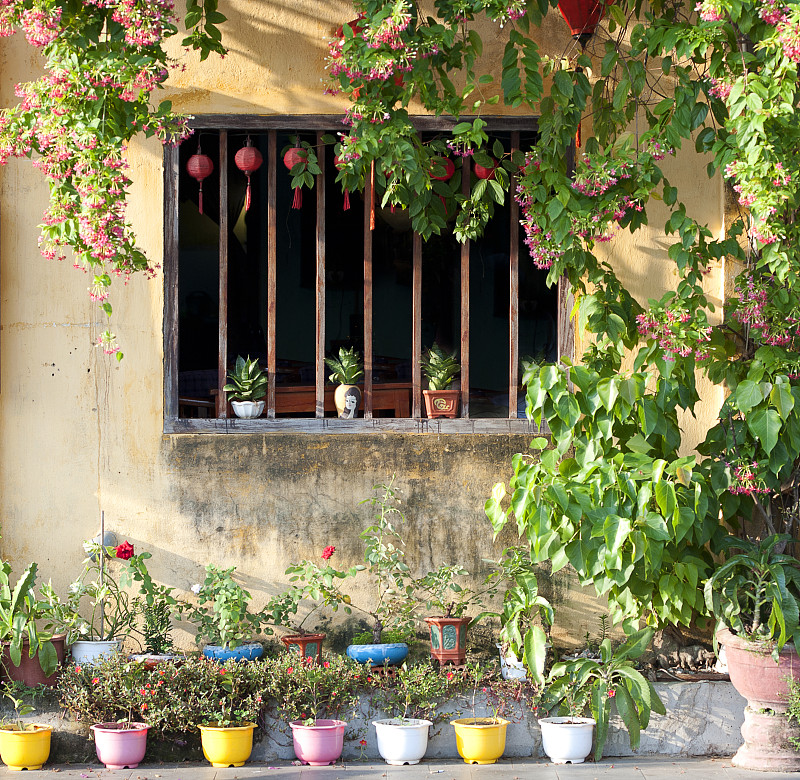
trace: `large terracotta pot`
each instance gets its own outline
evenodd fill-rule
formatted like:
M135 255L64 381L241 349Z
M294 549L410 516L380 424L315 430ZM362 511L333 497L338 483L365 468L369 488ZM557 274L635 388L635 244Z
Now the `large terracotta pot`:
M322 633L308 634L287 635L280 637L281 641L288 649L297 653L302 657L310 659L313 663L320 663L322 659L322 643L326 636L323 632Z
M21 660L18 666L13 665L9 653L9 642L3 642L2 675L4 679L21 682L30 687L34 687L40 683L51 688L56 684L59 671L58 667L52 675L46 676L42 669L37 654L31 659L29 655L29 644L27 640L23 642ZM59 668L63 663L65 656L65 633L53 637L51 641L55 647Z
M471 619L467 617L425 617L424 621L430 625L431 655L442 664L451 663L458 665L464 664L466 660L466 631Z
M460 395L460 390L456 389L449 389L445 390L423 390L427 417L430 419L439 417L450 418L456 418L458 411L458 407Z
M725 647L729 672L732 684L741 695L748 700L749 706L754 710L768 709L777 712L785 712L788 708L788 677L800 681L800 658L792 644L786 644L780 652L777 664L771 654L772 647L769 643L747 641L734 634L727 629L723 629L717 633L718 642Z

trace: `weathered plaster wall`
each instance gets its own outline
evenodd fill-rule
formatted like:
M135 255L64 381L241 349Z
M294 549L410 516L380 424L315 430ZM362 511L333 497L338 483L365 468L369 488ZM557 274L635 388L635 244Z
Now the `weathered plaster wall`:
M527 446L524 437L404 435L334 436L234 435L166 436L162 433L162 279L135 279L125 288L114 285L114 327L124 345L125 360L119 365L91 345L107 325L86 292L90 279L68 266L43 260L36 249L37 225L46 205L46 185L27 162L11 161L0 173L0 511L3 553L19 571L30 559L39 561L42 573L62 590L77 573L82 555L81 541L97 533L101 509L111 530L153 553L152 570L157 579L184 589L198 580L205 562L236 566L260 602L279 585L285 565L302 557L315 557L327 543L338 546L342 563L357 552L357 535L367 522L367 508L356 505L370 493L370 487L394 473L408 504L408 559L415 570L448 561L479 569L482 557L498 557L503 544L494 545L482 508L494 482L508 477L511 456ZM226 5L228 57L204 62L189 55L186 70L173 76L164 94L185 112L342 113L341 100L321 94L327 36L354 12L340 0L265 2L233 0ZM162 257L162 150L155 140L133 143L129 156L133 186L129 213L143 249L157 262ZM651 229L635 240L623 234L609 249L611 259L642 300L659 296L672 281L665 271L661 219L653 219ZM566 573L544 587L560 607L561 636L577 640L595 627L599 606L574 590ZM704 168L689 148L674 163L674 180L694 186L693 208L716 231L721 228L719 184L696 172ZM13 84L37 76L37 60L20 36L0 40L0 105L14 104ZM541 35L547 53L560 56L571 46L560 18L554 14ZM185 58L175 38L174 56ZM501 48L489 43L487 56Z

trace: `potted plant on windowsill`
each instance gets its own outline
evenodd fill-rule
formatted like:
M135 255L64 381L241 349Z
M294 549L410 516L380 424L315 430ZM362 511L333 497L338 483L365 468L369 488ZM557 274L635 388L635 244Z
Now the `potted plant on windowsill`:
M360 354L353 348L347 349L340 347L338 357L325 358L325 363L332 372L329 377L330 381L339 384L334 393L334 401L339 419L353 419L357 417L358 411L362 396L361 390L356 383L364 374Z
M9 693L5 693L14 705L16 718L11 722L3 721L0 725L0 757L10 770L39 770L49 757L51 740L52 726L44 724L26 723L22 719L35 710L31 705L23 704L21 699L15 697Z
M458 415L459 389L449 389L461 368L454 351L451 355L444 350L435 342L422 358L421 363L422 370L429 383L429 388L422 391L425 401L427 417L432 418L440 417L454 418Z
M773 534L757 542L731 537L724 540L723 549L737 552L722 563L705 584L706 605L718 620L715 641L723 644L732 685L748 701L742 733L745 741L732 760L737 767L757 769L800 770L800 758L794 746L786 742L784 713L788 710L790 698L788 680L800 680L800 659L797 652L800 630L798 607L800 603L800 561L782 551L793 538L787 534Z
M192 591L197 597L197 603L179 602L178 607L179 614L196 627L196 641L198 645L205 643L202 650L204 656L222 661L233 660L252 660L263 656L263 645L252 640L266 622L263 614L249 611L248 606L252 596L233 579L235 567L224 569L209 563L206 567L206 576L202 584L193 585Z
M231 405L236 416L243 419L252 419L257 418L263 413L264 403L263 398L267 391L268 379L267 375L259 366L258 359L251 360L249 356L246 360L238 355L233 370L228 372L229 383L224 386L223 391L230 394Z

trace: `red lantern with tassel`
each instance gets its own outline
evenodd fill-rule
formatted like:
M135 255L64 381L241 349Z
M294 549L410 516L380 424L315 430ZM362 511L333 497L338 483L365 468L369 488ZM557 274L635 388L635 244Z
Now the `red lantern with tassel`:
M485 167L477 163L473 164L473 169L478 179L494 179L497 166L498 168L498 163L492 158L492 167Z
M351 206L350 201L349 193L349 189L345 188L344 192L343 205L343 210L345 211L349 210ZM335 166L338 170L342 170L343 165L340 156L336 155L334 158L334 162Z
M432 157L430 161L431 165L431 178L440 181L448 181L455 174L455 165L453 161L446 157Z
M559 0L558 7L571 32L573 38L579 42L582 48L586 46L596 29L597 25L604 14L606 6L610 4L609 0Z
M237 168L246 174L247 182L245 204L245 211L248 212L251 202L251 174L258 170L262 164L263 160L262 156L258 149L252 146L251 138L248 136L245 146L238 150L234 159Z
M187 162L186 167L187 173L199 183L199 213L203 215L203 180L212 174L214 168L213 161L207 155L202 154L199 142L197 153L191 156Z
M285 166L291 171L297 165L302 163L304 170L307 165L307 160L308 154L307 150L301 147L292 147L284 154L283 161ZM293 209L300 209L302 205L302 194L300 186L294 189L294 196L292 206Z

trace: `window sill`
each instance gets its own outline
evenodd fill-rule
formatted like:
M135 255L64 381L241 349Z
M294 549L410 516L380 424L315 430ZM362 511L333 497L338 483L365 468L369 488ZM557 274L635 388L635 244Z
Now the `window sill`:
M394 433L435 434L523 434L534 435L541 432L535 424L525 419L496 418L458 419L415 419L383 418L348 420L341 420L334 418L312 419L275 419L261 418L253 420L234 418L182 419L165 419L164 434L211 433L277 433L342 434Z

